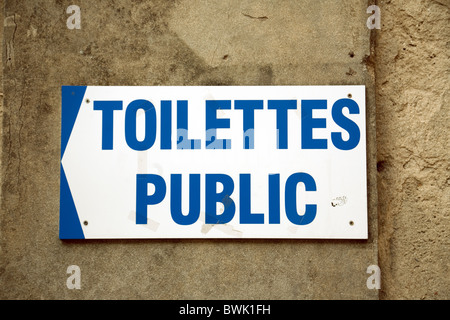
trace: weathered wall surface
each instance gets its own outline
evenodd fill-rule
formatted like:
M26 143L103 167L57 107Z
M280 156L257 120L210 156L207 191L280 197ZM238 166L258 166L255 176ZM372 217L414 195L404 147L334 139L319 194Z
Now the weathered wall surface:
M450 253L450 225L449 221L450 207L450 82L450 0L429 1L425 0L417 1L398 0L394 1L378 1L383 16L381 30L377 31L376 57L377 109L378 177L380 230L379 247L383 281L381 299L450 299L450 279L449 275Z

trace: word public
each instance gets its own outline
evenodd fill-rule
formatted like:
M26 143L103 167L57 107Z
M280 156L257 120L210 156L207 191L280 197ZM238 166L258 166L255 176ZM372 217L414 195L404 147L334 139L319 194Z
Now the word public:
M127 146L136 151L145 151L158 146L162 150L198 150L202 149L223 150L232 148L231 139L218 138L217 129L230 129L230 118L218 117L218 110L231 110L242 113L242 129L243 149L255 149L255 114L259 112L272 112L276 125L276 149L294 148L289 143L288 117L291 110L299 111L301 124L301 149L328 149L331 145L338 150L347 151L356 148L360 142L360 127L348 116L360 114L359 106L354 100L345 98L334 101L329 109L328 100L205 100L205 142L203 147L201 139L190 139L188 132L188 118L189 112L187 100L168 100L160 101L158 113L154 104L147 100L135 100L129 103L124 110L123 101L94 101L93 109L101 113L102 129L101 150L115 150L114 135L124 134ZM170 191L170 211L173 221L180 225L191 225L199 219L201 210L200 196L201 184L205 184L205 224L222 224L230 222L239 211L239 224L279 224L281 212L284 212L288 220L295 225L307 225L315 219L317 212L317 204L305 204L302 211L298 213L297 198L297 186L303 184L305 192L315 192L318 188L314 179L310 174L303 172L295 172L282 181L278 173L268 174L268 212L251 212L251 174L239 173L239 181L234 181L230 176L222 173L194 174L184 177L180 174L171 174L168 182L158 174L136 174L136 224L147 224L148 208L161 203ZM332 120L340 130L329 131L328 138L313 138L313 129L327 130L327 119L313 116L314 110L329 110ZM182 178L189 178L189 210L182 212ZM115 115L120 112L124 112L124 133L114 132ZM138 112L144 111L144 135L138 135ZM172 111L176 107L176 141L172 136L173 131ZM232 197L236 182L239 184L239 203L235 203ZM284 210L282 210L280 188L280 183L284 183ZM151 183L154 187L154 194L148 194L148 187ZM217 203L222 203L224 210L218 214ZM155 145L158 129L160 141ZM262 126L258 126L258 130L267 130ZM344 140L343 130L347 132ZM218 183L222 186L218 192Z

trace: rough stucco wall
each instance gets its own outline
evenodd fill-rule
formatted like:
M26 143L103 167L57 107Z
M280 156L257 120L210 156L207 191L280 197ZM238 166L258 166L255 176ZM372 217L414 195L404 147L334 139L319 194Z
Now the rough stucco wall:
M450 295L449 265L450 261L450 225L449 221L450 207L450 136L450 55L450 0L431 1L427 0L415 1L378 1L382 14L382 25L377 34L376 51L377 115L379 213L380 222L379 254L383 283L381 298L388 299L448 299Z

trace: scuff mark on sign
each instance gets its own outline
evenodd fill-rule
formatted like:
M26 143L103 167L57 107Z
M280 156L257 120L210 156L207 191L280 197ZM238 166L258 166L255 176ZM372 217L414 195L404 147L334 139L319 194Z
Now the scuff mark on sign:
M148 218L147 219L147 223L141 225L155 232L157 231L160 225L160 223L152 219ZM128 216L128 219L134 221L136 220L136 213L135 211L131 211Z
M229 224L230 223L226 223L220 224L221 223L215 224L206 224L206 223L202 225L201 229L201 233L206 235L213 227L218 230L228 235L235 237L241 237L243 236L243 232L234 228L235 227ZM204 222L205 212L202 211L200 214L200 217Z

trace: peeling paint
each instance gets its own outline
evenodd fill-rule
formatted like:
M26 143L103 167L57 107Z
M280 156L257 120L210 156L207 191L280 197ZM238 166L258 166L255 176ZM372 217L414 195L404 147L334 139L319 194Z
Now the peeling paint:
M340 206L344 206L347 202L348 200L346 196L340 196L333 199L332 199L331 203L332 207Z

